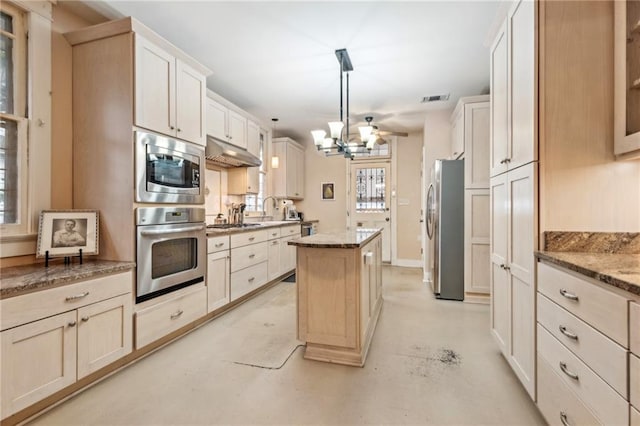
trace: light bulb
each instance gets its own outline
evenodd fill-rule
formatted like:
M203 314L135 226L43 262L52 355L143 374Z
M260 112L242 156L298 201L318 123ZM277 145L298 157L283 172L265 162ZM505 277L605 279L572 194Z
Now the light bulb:
M344 122L329 122L328 125L329 125L331 138L335 140L339 139L341 137L341 133L344 126Z

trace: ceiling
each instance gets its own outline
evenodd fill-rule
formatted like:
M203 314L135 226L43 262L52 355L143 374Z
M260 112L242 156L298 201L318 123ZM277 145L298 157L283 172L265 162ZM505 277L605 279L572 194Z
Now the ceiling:
M260 119L279 136L289 136L305 144L312 140L309 130L318 128L329 129L325 122L339 120L340 84L339 64L334 53L336 49L347 47L354 69L350 74L350 113L352 129L364 122L364 116L371 115L380 129L411 132L422 130L426 111L453 108L459 97L489 93L489 53L485 40L495 21L501 5L500 1L348 2L268 1L255 2L237 1L85 1L81 4L59 1L90 17L92 9L110 19L126 16L133 16L214 71L206 80L209 88ZM423 97L449 93L451 100L425 104L420 102ZM280 120L274 127L271 120L274 116Z

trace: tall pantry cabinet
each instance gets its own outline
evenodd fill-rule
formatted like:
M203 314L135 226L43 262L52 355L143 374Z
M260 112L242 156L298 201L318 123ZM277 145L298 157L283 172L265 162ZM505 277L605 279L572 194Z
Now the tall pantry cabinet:
M528 393L535 400L536 396L535 373L535 265L534 252L537 248L537 175L538 171L537 112L537 36L538 2L520 0L513 4L490 50L491 87L490 116L490 249L491 331L503 354Z

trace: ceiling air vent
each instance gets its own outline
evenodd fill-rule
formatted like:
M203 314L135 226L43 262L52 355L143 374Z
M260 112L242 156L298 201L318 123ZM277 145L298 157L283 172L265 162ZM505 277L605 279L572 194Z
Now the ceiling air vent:
M421 103L427 103L439 101L445 101L449 100L450 94L446 93L448 94L436 95L426 96L422 98Z

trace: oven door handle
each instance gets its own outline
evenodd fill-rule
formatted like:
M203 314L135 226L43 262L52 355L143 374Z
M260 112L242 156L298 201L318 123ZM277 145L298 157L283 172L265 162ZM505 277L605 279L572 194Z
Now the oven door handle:
M206 229L205 225L198 225L196 226L185 227L177 228L173 228L169 230L141 230L139 234L143 236L156 235L162 235L180 233L184 232L199 231Z

